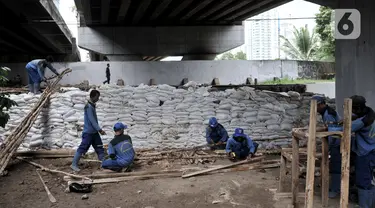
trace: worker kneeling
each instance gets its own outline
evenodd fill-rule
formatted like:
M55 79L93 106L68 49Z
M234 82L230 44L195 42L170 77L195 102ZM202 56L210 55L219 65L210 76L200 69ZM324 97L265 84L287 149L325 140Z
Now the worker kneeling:
M248 135L244 134L244 130L241 128L236 128L232 138L231 138L227 141L226 148L226 152L227 152L230 159L230 160L234 160L250 158L256 153L258 146L258 144L252 141L250 137Z
M114 139L112 139L108 145L108 151L109 159L104 160L102 163L102 168L107 169L113 170L118 172L125 168L129 169L129 167L133 162L135 156L135 152L132 145L131 137L128 135L124 134L124 129L128 128L127 127L127 126L121 123L116 123L114 126L115 135Z

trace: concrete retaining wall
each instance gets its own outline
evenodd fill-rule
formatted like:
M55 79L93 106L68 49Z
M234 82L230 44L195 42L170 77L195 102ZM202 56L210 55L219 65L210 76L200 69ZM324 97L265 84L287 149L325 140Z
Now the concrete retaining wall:
M319 62L312 64L309 62L289 61L274 60L270 61L192 61L170 62L141 62L135 61L123 62L93 62L57 63L53 65L57 68L72 68L73 72L62 80L62 84L78 84L84 80L88 80L92 84L101 84L105 79L105 71L107 63L111 63L111 78L113 83L118 79L123 79L127 85L138 85L142 83L147 84L150 79L154 79L157 84L165 84L176 85L180 83L183 78L187 78L198 83L209 83L215 78L219 78L221 84L241 84L245 83L247 77L257 78L259 82L271 79L275 77L281 78L288 77L294 79L298 78L301 73L304 78L312 78L316 77L317 71L325 70L329 70L333 71L333 64L331 68L327 67L327 63ZM14 64L0 64L0 66L6 66L13 69L9 76L11 78L17 74L20 74L25 84L27 83L27 74L25 68L26 63ZM47 76L52 73L47 70Z

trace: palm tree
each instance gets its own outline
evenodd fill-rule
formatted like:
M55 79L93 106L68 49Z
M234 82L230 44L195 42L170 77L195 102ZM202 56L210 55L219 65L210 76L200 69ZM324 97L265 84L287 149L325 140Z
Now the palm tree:
M318 50L319 47L318 42L319 44L318 38L314 32L311 35L308 29L307 25L304 26L306 27L302 27L298 30L295 26L293 32L294 36L292 40L291 41L286 38L287 37L281 36L280 37L284 42L281 48L291 59L300 60L307 60L309 61L316 60L316 54Z

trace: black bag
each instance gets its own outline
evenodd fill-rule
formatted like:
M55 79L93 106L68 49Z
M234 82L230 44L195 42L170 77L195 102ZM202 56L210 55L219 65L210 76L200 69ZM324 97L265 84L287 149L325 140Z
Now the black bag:
M92 184L84 184L74 183L74 182L70 184L69 187L70 192L83 193L88 193L92 192Z

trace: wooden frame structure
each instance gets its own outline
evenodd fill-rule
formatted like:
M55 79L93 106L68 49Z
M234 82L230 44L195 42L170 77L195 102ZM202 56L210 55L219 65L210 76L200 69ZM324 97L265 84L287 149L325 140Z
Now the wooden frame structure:
M298 208L297 198L302 195L299 192L299 178L301 170L304 168L300 163L300 155L307 155L306 181L305 192L303 194L305 197L305 208L313 208L315 168L316 157L321 157L321 169L320 167L321 180L322 207L328 207L329 179L329 169L328 136L337 135L341 136L341 140L340 149L342 157L341 174L341 189L340 208L347 208L349 195L350 154L352 103L351 99L345 99L344 106L344 113L343 132L327 132L325 127L317 129L316 125L317 117L317 102L314 100L311 101L310 115L310 119L308 133L306 129L296 128L292 130L292 149L283 149L281 154L280 181L279 192L284 192L283 184L285 181L287 163L289 160L292 164L292 186L291 190L292 204L294 208ZM316 138L322 138L322 150L321 154L316 154ZM308 138L307 148L299 148L300 139ZM289 155L291 151L293 155Z

